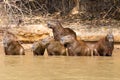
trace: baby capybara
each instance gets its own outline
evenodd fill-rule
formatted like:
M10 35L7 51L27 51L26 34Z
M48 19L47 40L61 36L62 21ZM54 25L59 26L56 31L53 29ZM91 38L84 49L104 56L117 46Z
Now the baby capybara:
M107 56L112 56L112 54L114 47L114 37L112 33L110 31L105 37L101 39L95 44L94 49L94 55Z
M68 55L71 56L91 56L91 51L89 47L82 41L79 41L72 36L71 35L67 35L67 36L62 37L60 41L62 44L66 44L66 46L68 50Z
M13 35L11 38L10 34L7 33L9 32L6 32L3 38L3 43L4 47L5 55L25 55L24 49L20 43L21 42L15 41L17 40L13 38Z
M53 21L50 21L47 23L48 27L52 29L53 31L54 39L58 41L60 41L61 37L68 35L70 35L74 37L75 38L76 38L76 34L72 29L68 28L64 28L59 21L55 20L51 20Z

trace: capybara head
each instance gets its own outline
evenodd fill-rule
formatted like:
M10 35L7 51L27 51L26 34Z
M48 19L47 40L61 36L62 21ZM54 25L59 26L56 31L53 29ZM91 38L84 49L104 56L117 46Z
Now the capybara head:
M7 47L8 43L12 42L10 41L15 41L16 40L16 36L13 34L7 31L5 31L3 37L3 43L4 47Z
M12 39L5 37L3 39L3 43L4 47L7 47L8 45L9 42L10 44L11 40Z
M108 42L107 46L109 47L107 48L113 48L114 44L114 37L112 33L110 32L109 32L106 37L107 42Z
M61 26L60 22L57 20L50 20L52 21L48 21L47 24L48 28L52 28L53 30L53 28Z

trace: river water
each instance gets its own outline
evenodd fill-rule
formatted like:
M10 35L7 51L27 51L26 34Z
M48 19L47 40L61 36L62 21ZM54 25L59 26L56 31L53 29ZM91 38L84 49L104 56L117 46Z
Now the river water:
M0 58L0 80L120 80L120 50L118 49L119 50L115 50L112 57L77 57L59 56L34 56L30 54L32 54L31 51L27 51L26 55L24 56L5 56L3 53L3 51L1 51Z

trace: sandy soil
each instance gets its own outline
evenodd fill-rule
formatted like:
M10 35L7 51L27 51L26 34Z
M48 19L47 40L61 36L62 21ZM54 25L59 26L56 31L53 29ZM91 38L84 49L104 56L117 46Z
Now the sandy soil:
M62 23L63 27L68 27L72 29L76 32L77 36L83 40L88 41L97 41L101 38L105 36L110 30L112 31L115 38L115 42L120 42L120 38L119 34L120 36L120 31L119 27L117 28L109 27L111 28L103 27L98 27L96 28L92 27L88 27L88 25L76 24L72 24L66 25L68 24L63 24ZM33 42L45 37L49 35L53 36L52 35L54 34L52 34L52 30L48 28L47 28L46 24L38 24L34 25L26 25L18 27L13 27L15 26L11 27L13 28L7 29L18 37L18 40L26 42ZM1 41L2 40L2 36L0 36Z
M54 19L56 19L60 21L63 26L64 27L68 27L72 29L76 32L77 36L83 40L88 41L97 41L102 37L103 37L110 31L112 31L115 37L115 42L120 42L120 25L118 21L104 20L98 21L100 20L94 21L96 20L92 21L81 21L77 15L75 19L74 17L76 16L72 16L65 18L64 18L53 16L41 17L43 16L33 16L31 17L26 15L24 18L22 23L18 26L17 23L12 24L6 29L8 30L14 34L18 37L18 40L26 42L33 42L45 37L49 35L52 35L52 30L48 28L47 27L47 21ZM6 24L6 18L2 18L1 16L0 21L1 19L0 24L0 32L2 32L2 30L5 30ZM0 40L2 40L2 36L0 36Z

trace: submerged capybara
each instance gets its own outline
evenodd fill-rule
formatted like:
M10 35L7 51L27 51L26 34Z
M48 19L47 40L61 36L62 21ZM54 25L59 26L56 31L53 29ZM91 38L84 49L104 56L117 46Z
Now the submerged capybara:
M59 41L55 41L54 38L52 36L53 39L47 38L43 39L42 42L46 47L48 54L48 55L52 55L50 56L55 55L66 55L66 50L64 46L65 45L62 45Z
M41 41L38 41L34 42L32 46L32 50L34 55L44 55L45 48L45 44L44 46Z
M49 37L42 39L33 43L32 48L34 56L35 55L44 55L45 49L47 45L48 45L50 41L54 40L53 37L49 36Z
M89 47L87 46L88 45L83 42L84 41L79 41L72 36L71 35L67 35L67 36L62 37L60 41L62 44L66 44L66 46L68 50L68 55L71 56L91 56L91 51Z
M110 31L105 37L101 39L95 44L94 49L94 55L105 56L112 56L112 54L114 47L114 37L112 33Z
M65 45L63 45L58 41L51 41L49 45L48 44L47 49L48 55L62 55L66 56L66 48L63 46Z
M9 32L5 32L4 36L3 37L3 43L4 47L5 55L25 55L24 49L20 43L21 42L18 42L15 38L14 40L13 35L9 34Z
M49 29L50 28L51 28L53 32L54 38L55 40L60 41L61 37L68 35L70 35L74 37L75 38L76 38L76 34L72 29L68 28L64 28L58 20L51 20L53 21L49 21L47 24Z

